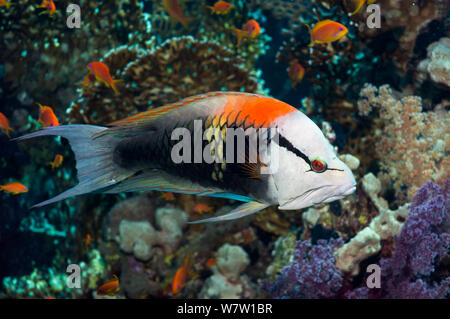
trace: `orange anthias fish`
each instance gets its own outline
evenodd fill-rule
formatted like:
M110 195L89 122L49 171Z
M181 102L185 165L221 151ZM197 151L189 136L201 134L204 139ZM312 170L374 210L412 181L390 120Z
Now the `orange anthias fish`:
M85 78L83 82L83 85L88 84L93 78L89 75L91 74L94 76L97 81L102 82L109 87L113 89L116 94L120 94L119 93L115 85L115 83L120 81L122 80L113 80L110 74L110 72L108 66L101 62L92 62L87 65L90 72Z
M57 299L55 297L51 296L45 296L45 299Z
M120 290L119 285L119 278L115 275L113 275L113 279L110 280L101 286L97 289L97 295L102 296L108 295L109 296L115 296L118 291Z
M10 126L9 121L6 116L2 113L0 111L0 130L4 131L8 138L10 137L10 131L14 131Z
M86 248L90 249L89 248L92 240L92 238L90 234L87 234L85 240Z
M0 185L0 191L4 191L11 194L15 195L28 192L28 188L24 185L18 182L11 182L4 185Z
M159 196L161 198L167 201L171 201L175 200L175 197L173 193L171 192L165 192Z
M63 156L60 154L56 154L58 155L55 155L54 159L50 164L52 168L53 169L58 167L61 166L61 165L63 161Z
M206 204L202 203L198 203L193 207L193 211L199 214L207 213L212 211L212 207Z
M238 206L225 214L189 223L214 222L232 220L256 213L270 206L276 206L282 210L295 210L321 203L326 203L348 196L356 190L356 183L351 169L340 160L319 127L301 111L282 101L262 95L242 92L212 92L185 98L178 102L158 107L103 126L91 125L63 125L40 130L15 139L19 141L45 136L61 136L68 139L76 159L78 185L54 197L33 206L40 207L71 197L89 193L118 193L140 191L161 191L230 199L241 202ZM237 139L236 130L244 132L251 127L256 135L259 130L272 138L259 140L259 153L245 141L231 144L226 141L230 133ZM226 136L216 148L217 160L210 161L211 147L207 145L202 150L202 135L215 145L216 136ZM173 139L174 129L182 125L183 134ZM200 152L190 150L191 143L200 146Z
M177 0L163 0L163 5L165 9L169 14L171 17L178 21L182 24L184 28L187 28L187 25L190 19L190 18L185 17L185 16L181 7Z
M377 0L347 0L346 3L350 8L351 9L355 8L353 12L350 14L351 16L356 14L359 11L366 1L367 1L368 4L371 4L375 2Z
M292 60L288 69L288 75L291 80L291 85L293 89L298 83L300 83L304 76L305 70L303 66L296 60Z
M39 13L42 14L48 13L51 18L56 12L57 12L56 7L53 1L54 0L43 0L42 4L37 8L42 8L46 9L46 11Z
M348 32L348 29L343 25L337 22L330 20L324 20L315 24L315 25L310 31L311 43L308 45L311 46L315 43L330 43L338 40L345 36Z
M233 28L229 28L232 30L236 32L237 38L237 44L238 46L243 38L253 39L257 37L260 33L260 27L257 21L253 19L252 19L248 21L247 21L243 27L242 29Z
M6 7L8 10L10 6L14 4L15 3L12 3L6 0L0 0L0 7Z
M172 282L172 293L175 294L179 293L184 287L186 282L187 277L188 275L190 258L192 253L190 252L189 252L185 259L183 266L180 267L177 271Z
M39 113L39 117L38 122L44 127L52 127L59 126L59 122L53 110L50 106L44 106L39 103L36 104L40 107Z
M208 6L211 10L211 12L219 15L222 14L228 14L228 13L232 8L233 7L231 3L224 1L219 1L215 3L214 6Z

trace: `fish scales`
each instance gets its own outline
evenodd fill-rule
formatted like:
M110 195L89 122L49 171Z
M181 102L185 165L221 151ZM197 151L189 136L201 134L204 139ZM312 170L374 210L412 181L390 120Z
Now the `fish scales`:
M234 145L228 145L224 129L239 130L243 132L251 127L259 128L249 121L238 120L238 116L231 117L229 113L222 112L213 118L206 116L176 124L159 131L154 131L145 135L126 138L117 145L114 151L114 161L123 168L143 170L161 169L172 175L187 179L204 187L218 187L242 195L265 192L267 183L265 183L266 176L259 176L259 178L250 178L246 169L252 157L250 153L259 151L258 144L254 150L249 147L251 140L250 136L244 136L245 140L244 146L245 150L243 155L238 148L238 136L234 136ZM199 163L195 163L195 155L192 150L189 162L174 163L171 154L173 147L180 141L171 139L171 132L176 128L185 128L190 132L190 136L194 137L194 121L201 121L201 128L200 133L215 127L222 134L222 161L207 163L203 160ZM190 149L195 150L195 143L201 142L201 150L204 150L211 141L203 139L196 141L191 137L190 142ZM228 159L226 155L229 147L232 147L231 151L232 157ZM219 124L214 127L213 123Z

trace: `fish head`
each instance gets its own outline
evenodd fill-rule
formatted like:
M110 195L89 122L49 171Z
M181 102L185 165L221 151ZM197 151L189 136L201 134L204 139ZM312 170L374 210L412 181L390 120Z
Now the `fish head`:
M348 34L348 30L344 25L338 24L337 24L336 28L336 32L332 35L332 39L335 41L340 39Z
M328 203L342 198L354 192L356 188L356 181L349 167L340 160L329 142L315 123L300 111L294 111L277 119L276 123L277 127L276 139L272 139L270 146L270 169L276 191L275 191L280 210L295 210L322 203Z

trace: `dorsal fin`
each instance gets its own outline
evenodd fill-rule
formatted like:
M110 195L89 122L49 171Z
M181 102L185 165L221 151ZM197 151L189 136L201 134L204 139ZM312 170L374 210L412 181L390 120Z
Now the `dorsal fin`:
M202 94L186 98L179 101L175 103L166 105L147 111L136 114L128 117L124 119L113 122L106 126L122 126L127 125L133 123L139 123L144 122L148 120L156 118L173 110L187 105L197 101L203 100L211 97L233 93L234 92L209 92L211 93Z

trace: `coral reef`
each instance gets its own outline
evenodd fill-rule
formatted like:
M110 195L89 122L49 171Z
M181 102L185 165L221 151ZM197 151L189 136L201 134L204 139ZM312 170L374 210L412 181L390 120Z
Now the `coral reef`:
M430 180L436 180L448 176L449 158L444 154L448 153L450 125L449 126L450 117L448 111L442 110L427 112L422 112L423 108L420 97L410 96L399 99L395 98L391 89L386 85L379 88L366 84L361 92L358 104L361 114L366 114L375 108L378 112L383 128L377 132L378 140L376 144L376 150L380 161L381 171L377 176L382 180L392 181L398 203L401 204L412 198L419 186Z
M186 97L212 91L234 91L261 92L261 84L256 80L255 75L247 71L242 65L242 60L236 57L233 52L223 48L213 42L201 42L189 36L168 40L154 50L146 52L139 51L133 48L122 47L112 51L104 57L103 62L108 65L112 74L124 81L117 86L121 94L115 96L110 89L102 85L88 86L83 88L81 97L68 108L69 121L75 123L98 124L104 124L150 108L176 102Z
M140 43L144 48L148 39L146 35L151 29L148 23L148 15L144 14L140 2L135 0L127 1L126 6L124 2L108 1L102 1L101 10L97 9L100 4L85 0L78 1L82 11L81 28L75 30L67 27L65 14L66 8L70 2L66 0L58 1L56 5L58 11L53 19L40 13L36 8L36 2L27 0L16 3L7 10L3 11L0 26L0 42L3 49L0 54L5 73L2 81L6 90L15 92L18 100L29 106L35 101L54 106L66 106L67 101L73 98L75 93L73 85L80 80L86 71L86 66L91 60L101 56L114 47L124 44ZM134 14L128 14L127 10L131 10Z
M275 298L300 298L304 299L319 298L331 298L337 295L343 284L343 278L338 268L336 268L334 255L336 248L342 245L342 241L333 239L328 242L324 240L320 240L317 245L313 245L308 241L298 241L296 245L293 260L291 264L283 268L273 283L266 282L264 285L265 289Z
M43 207L28 208L73 187L77 180L75 157L66 138L54 137L17 143L4 134L5 120L0 125L0 185L15 180L27 186L30 192L16 195L0 191L0 298L93 298L97 299L174 298L450 298L449 256L450 120L450 40L448 34L448 0L399 1L381 0L381 27L372 29L368 24L367 0L355 15L356 0L275 0L230 1L233 7L227 14L214 14L210 8L216 1L176 0L183 23L169 9L168 1L77 1L81 9L81 28L71 28L66 24L68 0L55 1L57 12L51 17L35 7L40 2L23 0L0 6L0 112L10 121L12 138L39 130L37 102L51 106L61 123L104 125L131 115L210 91L241 91L269 95L300 109L317 124L339 158L351 169L358 184L355 192L339 200L294 211L280 210L274 205L254 215L219 223L186 224L193 221L229 212L239 205L235 200L176 193L151 192L111 194L93 194L68 199ZM342 23L349 31L340 41L310 44L312 26L327 19ZM101 60L107 67L119 93L88 73L87 63ZM261 30L257 37L237 43L237 29L251 19L257 21ZM79 265L82 275L81 288L68 288L66 268L70 264ZM368 265L380 265L381 288L367 288ZM121 288L114 295L100 296L95 291L115 275ZM292 87L292 75L287 71L294 60L305 70L302 80ZM64 157L63 164L55 169L48 164L58 153ZM309 158L311 150L291 144Z
M266 272L270 279L274 280L283 267L291 263L292 263L293 254L295 250L296 240L296 236L295 232L290 232L284 236L280 236L274 243L274 248L271 253L273 257L272 263L267 267Z
M158 208L154 213L155 227L147 220L131 221L126 218L129 216L123 216L118 227L118 235L112 235L117 232L117 229L111 229L109 233L109 239L114 238L116 242L120 245L121 250L127 253L133 253L138 260L147 261L152 257L152 247L155 246L161 247L166 254L172 254L178 246L180 239L183 233L182 229L186 224L188 215L180 209L167 205L168 206ZM125 201L118 204L120 206L131 205L139 207L138 209L146 209L151 211L151 205L143 206L139 205L143 202L149 201L138 197L136 199L132 198L127 200L133 202L124 204ZM115 207L110 214L114 215L115 211L119 209ZM137 214L132 210L133 214Z
M409 216L399 236L395 238L395 251L391 257L380 259L382 282L381 289L370 290L366 288L360 288L347 294L352 298L365 298L369 297L376 298L445 298L450 292L450 277L437 278L429 276L436 270L440 260L447 256L450 246L450 235L447 231L450 214L450 203L449 198L450 180L446 179L441 185L428 182L422 186L412 200Z
M67 273L58 271L50 267L46 272L35 269L30 275L26 275L18 278L7 277L3 278L3 285L9 296L17 298L42 298L49 296L60 298L80 298L93 289L96 289L100 279L106 274L107 269L98 250L91 250L88 254L88 262L79 263L80 271L83 275L80 288L70 288L66 285Z
M429 45L427 49L428 54L426 59L420 62L417 69L420 76L419 77L422 81L427 79L429 77L433 82L445 85L450 89L450 38L442 38L437 42L435 42Z
M381 241L386 240L400 233L402 226L408 215L408 205L403 206L394 211L390 210L386 201L378 195L381 193L381 183L371 172L362 178L362 187L364 191L378 210L378 215L370 221L369 225L361 230L347 243L340 248L336 254L336 266L345 273L349 273L353 276L359 275L359 268L360 262L381 251Z
M199 295L202 298L224 298L228 299L245 298L249 298L253 297L253 293L251 290L251 285L247 277L241 274L245 268L249 265L250 261L246 252L239 246L225 244L217 251L217 263L213 268L213 275L206 280L202 289Z

